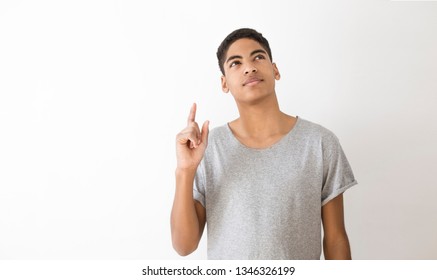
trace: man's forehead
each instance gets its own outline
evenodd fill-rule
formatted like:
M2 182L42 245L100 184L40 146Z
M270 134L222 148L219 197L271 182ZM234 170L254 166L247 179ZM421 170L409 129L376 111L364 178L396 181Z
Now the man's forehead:
M249 55L252 51L257 49L261 49L267 52L263 46L255 40L248 38L242 38L237 40L230 45L226 54L226 58L236 55L241 56Z

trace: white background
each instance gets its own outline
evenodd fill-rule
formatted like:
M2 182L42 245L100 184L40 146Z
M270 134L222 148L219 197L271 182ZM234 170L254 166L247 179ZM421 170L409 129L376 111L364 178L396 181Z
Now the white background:
M117 1L78 0L74 1L0 1L0 259L180 259L171 246L169 219L173 199L175 158L174 137L183 127L192 101L198 103L198 121L210 120L212 128L238 117L232 96L221 93L219 71L215 55L217 47L227 34L240 27L253 27L267 36L282 77L276 87L282 111L326 126L339 137L359 184L345 193L346 223L354 259L437 259L437 190L436 186L437 158L437 34L437 2L353 1L233 1ZM206 259L205 237L198 250L187 259Z

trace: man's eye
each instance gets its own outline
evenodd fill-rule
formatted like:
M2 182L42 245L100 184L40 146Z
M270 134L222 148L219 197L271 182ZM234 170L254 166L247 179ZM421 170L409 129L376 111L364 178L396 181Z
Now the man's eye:
M241 63L238 61L233 61L232 63L231 61L230 67L233 67Z
M266 58L262 55L258 55L254 58L258 60L259 59L264 59Z

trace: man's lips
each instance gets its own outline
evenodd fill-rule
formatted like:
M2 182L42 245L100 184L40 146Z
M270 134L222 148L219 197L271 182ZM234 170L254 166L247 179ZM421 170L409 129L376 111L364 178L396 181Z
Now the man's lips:
M252 77L250 78L245 81L244 80L243 86L248 86L255 85L262 81L263 81L263 79L256 77Z

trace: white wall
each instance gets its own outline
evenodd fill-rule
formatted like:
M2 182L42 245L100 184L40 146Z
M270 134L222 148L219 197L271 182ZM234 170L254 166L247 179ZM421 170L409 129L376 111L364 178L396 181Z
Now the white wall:
M215 56L216 48L224 37L236 28L251 27L263 33L269 40L283 79L277 83L277 91L283 111L324 125L338 136L360 184L345 193L346 221L354 259L437 259L437 190L435 180L437 169L437 114L435 108L437 98L437 2L397 1L231 1L123 1L0 1L0 259L180 259L171 247L169 221L174 189L174 136L183 128L191 102L198 102L198 122L210 119L212 128L235 118L237 113L232 97L221 92L219 72ZM204 239L199 250L187 258L206 258Z

